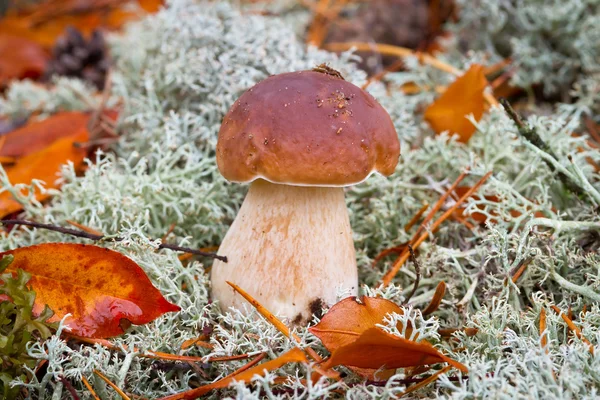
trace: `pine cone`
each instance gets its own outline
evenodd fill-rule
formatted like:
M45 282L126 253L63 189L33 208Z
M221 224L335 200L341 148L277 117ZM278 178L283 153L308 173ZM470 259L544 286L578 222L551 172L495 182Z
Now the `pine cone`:
M75 77L82 79L94 85L101 91L104 87L106 75L110 65L110 61L108 53L102 33L98 30L92 32L90 39L86 40L80 32L75 27L67 27L66 34L57 39L52 53L53 57L49 63L46 72L46 78L56 75Z

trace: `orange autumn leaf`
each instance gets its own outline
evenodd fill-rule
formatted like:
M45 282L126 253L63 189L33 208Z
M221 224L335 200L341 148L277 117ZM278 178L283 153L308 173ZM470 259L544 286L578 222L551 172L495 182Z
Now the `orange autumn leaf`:
M10 34L0 33L0 86L5 86L11 79L37 78L42 75L49 56L45 50L37 43L28 39Z
M373 327L377 324L382 324L385 316L392 313L403 314L402 309L396 304L386 299L364 296L359 301L354 297L348 297L337 303L326 313L318 324L313 327L309 328L309 331L320 339L328 350L332 352L337 348L351 343L367 330Z
M243 382L249 382L255 375L264 376L265 371L272 371L286 364L294 362L308 362L307 358L302 350L298 348L293 348L277 358L255 366L237 374L230 375L210 384L206 385L187 391L164 397L158 400L188 400L195 399L206 394L212 390L227 387L234 381Z
M382 368L404 368L445 362L464 372L468 372L467 368L462 364L442 354L430 344L426 342L416 342L385 332L380 328L374 327L367 330L352 343L339 347L333 351L330 357L321 364L324 369L328 369L338 365L350 366L375 369Z
M347 298L334 305L323 317L317 326L309 328L309 331L319 338L332 355L321 365L325 370L340 365L374 371L381 368L387 369L418 366L442 362L447 362L464 371L467 367L439 353L433 346L426 342L417 342L386 333L376 324L382 324L385 316L390 313L403 314L403 310L393 302L383 299L364 296L359 302L354 298ZM411 327L407 327L406 335L410 337L412 333Z
M81 112L60 112L43 120L30 123L13 131L3 135L5 139L4 144L0 149L0 156L9 157L19 157L42 150L58 139L78 134L85 129L90 118L89 114Z
M455 80L440 97L431 104L426 110L424 114L424 118L430 125L435 132L439 134L445 131L458 134L460 142L466 143L475 131L475 126L465 117L472 114L477 122L482 117L484 109L484 90L487 85L483 66L474 63L465 74Z
M105 338L123 334L123 323L145 324L167 312L178 311L179 307L168 302L152 284L140 266L122 254L108 249L90 245L59 243L47 243L8 251L0 254L0 259L5 255L13 255L14 259L7 270L14 273L20 268L32 275L29 284L36 293L36 297L33 312L39 314L47 304L55 313L50 321L60 321L67 313L72 315L65 320L73 334L86 337Z
M0 20L0 32L14 35L34 41L46 49L51 49L58 37L62 35L68 26L74 27L87 37L97 28L119 29L127 22L138 19L148 12L156 12L163 3L158 0L121 1L115 0L47 0L19 14L11 13ZM137 11L133 6L136 2L139 6Z
M13 184L30 184L33 179L44 180L46 189L57 188L59 187L57 180L62 165L71 160L77 169L82 166L87 150L74 146L75 142L87 142L90 136L85 128L75 135L64 137L55 141L49 146L37 152L32 153L17 160L15 164L5 168L9 181ZM22 210L21 204L15 200L11 193L5 191L0 193L0 219L10 214ZM43 193L36 190L35 197L38 201L42 201L46 199L50 196L47 192ZM23 193L27 195L28 189L23 189Z

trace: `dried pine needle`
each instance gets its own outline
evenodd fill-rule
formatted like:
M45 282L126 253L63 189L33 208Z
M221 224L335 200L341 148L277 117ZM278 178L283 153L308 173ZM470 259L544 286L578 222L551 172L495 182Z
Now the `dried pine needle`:
M438 309L440 305L446 290L446 285L444 281L441 281L437 286L433 297L429 304L426 308L422 313L424 316L434 312Z
M93 372L110 386L120 395L123 400L131 400L121 389L112 382L104 375L99 371L95 369Z

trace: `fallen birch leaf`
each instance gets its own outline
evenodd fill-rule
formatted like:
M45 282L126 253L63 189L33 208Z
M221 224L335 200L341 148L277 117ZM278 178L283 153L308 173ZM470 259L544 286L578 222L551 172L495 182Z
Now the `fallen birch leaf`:
M159 400L188 400L195 399L204 395L214 389L225 388L235 381L242 382L249 382L255 375L264 376L265 371L272 371L279 368L284 365L293 362L308 362L307 358L302 350L295 347L277 358L253 367L234 375L227 376L222 379L207 385L202 386L188 391L165 397Z
M431 104L426 110L424 114L424 118L430 125L435 132L439 134L445 131L458 134L460 142L466 143L474 133L476 128L466 117L471 113L477 121L482 117L484 109L484 90L487 85L483 66L474 63L465 74L455 80L440 97Z
M46 51L40 45L33 41L10 34L0 33L0 86L4 86L10 81L14 79L23 79L28 78L35 79L41 76L44 70L49 57Z
M321 364L323 368L328 369L340 365L375 369L382 368L402 368L446 362L463 372L468 372L467 368L462 364L443 355L429 343L412 341L388 333L376 327L367 330L357 339L351 343L340 347L333 351L330 357Z
M181 310L178 306L168 302L152 284L142 269L135 263L124 255L108 249L90 245L59 243L47 243L8 251L0 254L0 259L5 255L13 255L14 259L6 271L14 273L20 268L32 275L29 283L36 293L36 297L33 312L39 314L47 304L55 313L50 322L60 321L67 313L72 315L65 320L73 334L86 337L101 338L113 337L123 333L122 323L145 324L167 312Z
M28 155L17 160L15 164L9 167L5 168L9 181L13 184L30 184L33 179L41 180L45 182L45 189L51 189L58 188L59 185L57 181L61 166L69 161L73 162L76 169L79 169L82 165L87 152L85 149L75 147L73 143L80 142L86 142L90 139L87 130L82 130L76 135L62 138L56 141L46 148L42 150ZM0 218L21 210L22 204L15 200L10 192L0 192ZM44 193L36 191L35 198L39 201L43 201L51 195L47 192ZM22 193L27 195L28 189L23 189Z

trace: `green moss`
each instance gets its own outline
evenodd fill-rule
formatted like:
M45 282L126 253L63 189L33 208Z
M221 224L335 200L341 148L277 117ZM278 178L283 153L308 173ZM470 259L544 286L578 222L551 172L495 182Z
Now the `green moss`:
M29 379L28 370L36 366L37 360L28 355L27 348L31 341L38 340L44 340L51 336L51 325L46 322L54 313L47 307L38 317L32 314L33 306L36 296L35 292L26 286L30 278L29 274L19 269L15 278L12 273L3 273L12 261L13 256L5 256L0 261L0 399L15 399L22 388L18 385L13 385L19 381L25 381Z

